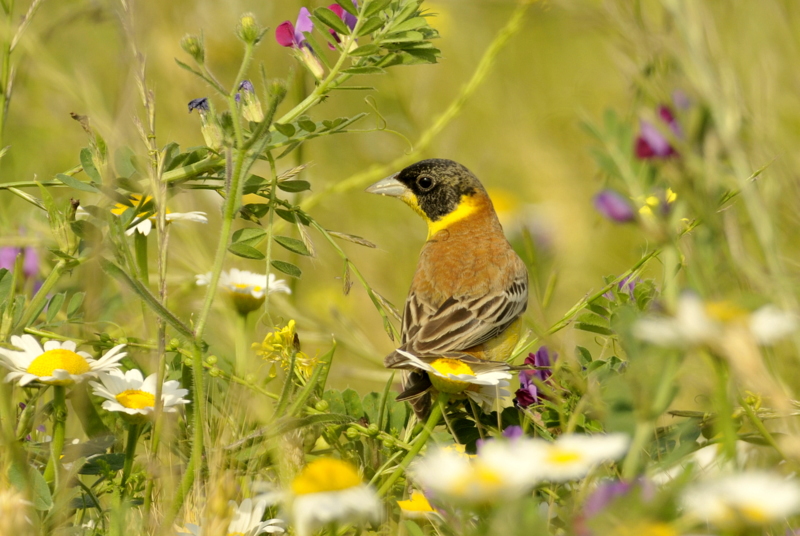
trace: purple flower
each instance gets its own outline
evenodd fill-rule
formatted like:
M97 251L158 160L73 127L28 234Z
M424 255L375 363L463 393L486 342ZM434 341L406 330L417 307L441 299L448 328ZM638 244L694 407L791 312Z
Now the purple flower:
M583 514L588 518L596 515L603 510L618 497L625 495L631 490L635 483L631 482L617 481L602 482L587 499L584 505Z
M519 426L513 425L509 426L503 430L502 435L503 437L511 440L521 438L524 434L522 428Z
M282 22L276 29L276 39L279 44L285 47L290 47L299 49L303 46L308 46L304 33L313 31L314 26L307 8L304 7L300 9L295 26L289 21Z
M640 279L636 278L632 278L628 276L619 281L617 285L619 292L623 292L628 294L630 298L634 298L634 294L635 288ZM615 296L611 290L603 295L606 299L613 300Z
M332 4L327 7L336 14L347 26L351 31L355 28L357 21L357 17L344 10L343 7L338 4ZM339 44L341 40L337 32L332 29L328 29L330 33ZM353 0L353 5L358 9L357 0ZM333 46L329 45L332 50Z
M596 210L609 220L619 223L625 223L635 220L636 214L632 205L625 197L615 191L610 189L606 189L596 194L593 199Z
M532 370L524 370L519 373L520 388L515 395L515 403L518 407L525 408L531 405L540 403L540 400L543 396L539 394L534 378L541 382L546 382L552 374L551 368L551 360L547 346L543 346L535 353L531 353L524 361L524 365L532 365L538 369ZM557 354L553 354L552 362L557 358Z
M27 278L33 278L39 274L39 256L34 247L26 247L22 249L11 247L2 247L0 250L0 268L4 268L10 271L13 271L17 255L23 253L23 258L22 273Z
M191 100L188 104L188 110L190 114L195 109L201 112L207 112L211 109L208 102L208 98L204 97L202 98L198 98Z
M19 252L19 248L9 247L0 247L0 268L3 268L9 271L13 270L16 258Z
M642 120L640 123L640 133L636 140L635 148L636 156L641 159L666 158L678 154L669 142L653 124ZM682 136L681 130L670 109L663 105L658 108L658 114L660 118L672 131L676 137Z

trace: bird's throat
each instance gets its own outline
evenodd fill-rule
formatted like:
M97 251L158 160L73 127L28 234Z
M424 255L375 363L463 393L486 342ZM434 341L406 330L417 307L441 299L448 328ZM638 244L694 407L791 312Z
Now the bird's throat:
M465 219L477 212L482 207L481 199L476 195L462 197L455 210L434 221L425 216L426 223L428 224L428 240L440 231L446 229L455 223Z

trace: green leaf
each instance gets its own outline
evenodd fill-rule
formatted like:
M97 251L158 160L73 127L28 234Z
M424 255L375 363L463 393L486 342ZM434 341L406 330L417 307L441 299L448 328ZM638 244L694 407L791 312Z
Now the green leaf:
M314 10L314 16L324 24L338 33L342 35L350 35L350 30L341 18L335 13L327 7L321 7Z
M609 336L614 334L614 332L608 328L592 324L585 323L579 322L575 322L575 328L585 331L596 333L603 335Z
M316 129L316 123L307 117L302 117L298 119L297 124L304 130L312 134Z
M359 30L358 37L362 37L368 35L377 30L383 27L385 21L381 18L376 16L368 19Z
M253 246L259 243L264 237L267 234L266 231L260 228L244 228L238 230L233 233L232 238L232 243L240 243Z
M115 169L118 176L126 178L129 178L138 172L134 162L136 155L130 147L124 146L118 149L115 153L114 159Z
M273 260L271 264L275 269L285 274L296 278L300 278L303 272L296 266L290 263L282 261L277 260Z
M288 138L291 138L295 134L296 130L294 126L290 124L285 124L275 123L274 126L276 130Z
M230 252L237 256L249 259L257 260L261 260L265 259L265 254L253 247L247 244L241 243L233 243L227 248Z
M361 399L357 392L352 389L348 388L342 394L343 401L346 409L346 413L354 418L359 419L365 416L364 410L361 401Z
M0 304L2 304L8 297L11 291L11 286L13 277L10 271L4 268L0 268Z
M86 293L84 292L75 292L72 296L68 304L67 309L67 313L68 317L72 317L78 310L82 304L84 300Z
M140 282L130 277L127 273L114 263L101 257L99 261L101 267L105 273L122 283L137 294L144 302L147 306L162 318L179 333L191 341L195 341L195 336L191 329L187 326L170 311L164 307L154 295Z
M97 183L103 183L100 174L94 164L92 152L89 148L83 148L80 153L80 161L84 171L91 180Z
M46 322L49 324L53 322L56 316L60 310L66 298L66 293L60 293L53 296L48 303L47 307Z
M414 30L428 26L427 18L421 17L416 17L405 21L392 28L391 31L392 34Z
M278 182L278 188L286 192L294 193L303 191L310 190L311 186L309 182L304 180L290 180Z
M311 256L311 254L303 242L300 240L289 237L283 236L274 236L274 240L279 244L285 248L293 252L306 256Z
M358 7L354 4L352 0L336 0L336 3L340 5L343 9L352 15L357 16L358 14Z
M109 471L114 472L122 470L124 465L125 455L120 453L104 454L92 457L79 469L78 473L85 475L99 475L104 474Z
M53 505L53 499L46 481L42 475L32 467L27 466L23 469L16 464L12 464L9 469L8 478L9 482L19 490L27 495L32 499L34 508L38 510L46 511L51 509ZM27 471L27 475L23 471Z
M379 54L381 50L380 46L373 44L367 44L359 47L351 52L350 55L354 57L361 57Z
M70 228L75 235L89 243L94 243L102 241L102 233L98 227L86 220L78 220L70 223Z
M294 224L298 223L298 219L295 213L291 211L283 209L275 209L275 213L280 217L286 221Z
M592 358L591 354L587 348L581 346L577 346L576 350L578 354L578 358L582 365L586 366L588 364L592 362Z
M54 177L58 180L68 186L74 189L93 193L98 192L98 189L93 185L89 183L85 183L71 176L59 173Z
M348 74L385 74L385 70L379 67L371 66L364 66L362 67L355 67L343 70L342 72Z
M369 422L377 424L380 426L379 420L380 406L380 394L376 392L371 392L364 396L362 400L362 406Z
M367 8L365 12L365 17L371 17L376 14L388 7L392 0L373 0Z
M422 34L418 32L412 31L406 32L401 32L394 34L381 42L388 44L399 43L423 42L424 38ZM404 48L408 45L401 47Z
M341 392L335 389L331 389L324 392L323 399L329 403L329 412L339 414L346 414L346 410Z
M265 178L255 175L250 175L246 181L243 187L243 195L251 194L257 192L264 187L268 186L269 182Z
M405 527L410 536L425 536L425 534L421 527L414 521L409 519L405 519L404 522Z

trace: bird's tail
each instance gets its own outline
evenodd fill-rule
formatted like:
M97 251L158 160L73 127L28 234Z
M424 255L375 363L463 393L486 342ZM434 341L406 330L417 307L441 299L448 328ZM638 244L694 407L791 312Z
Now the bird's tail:
M399 401L408 401L420 421L425 421L430 413L432 404L431 389L431 382L426 372L419 371L403 372L402 384L403 392L395 398Z

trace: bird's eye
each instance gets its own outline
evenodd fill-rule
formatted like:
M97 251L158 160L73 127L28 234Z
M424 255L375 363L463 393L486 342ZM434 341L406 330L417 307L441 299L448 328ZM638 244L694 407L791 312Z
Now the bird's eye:
M434 183L433 179L431 177L424 175L417 177L416 182L417 186L423 191L428 191L433 187Z

